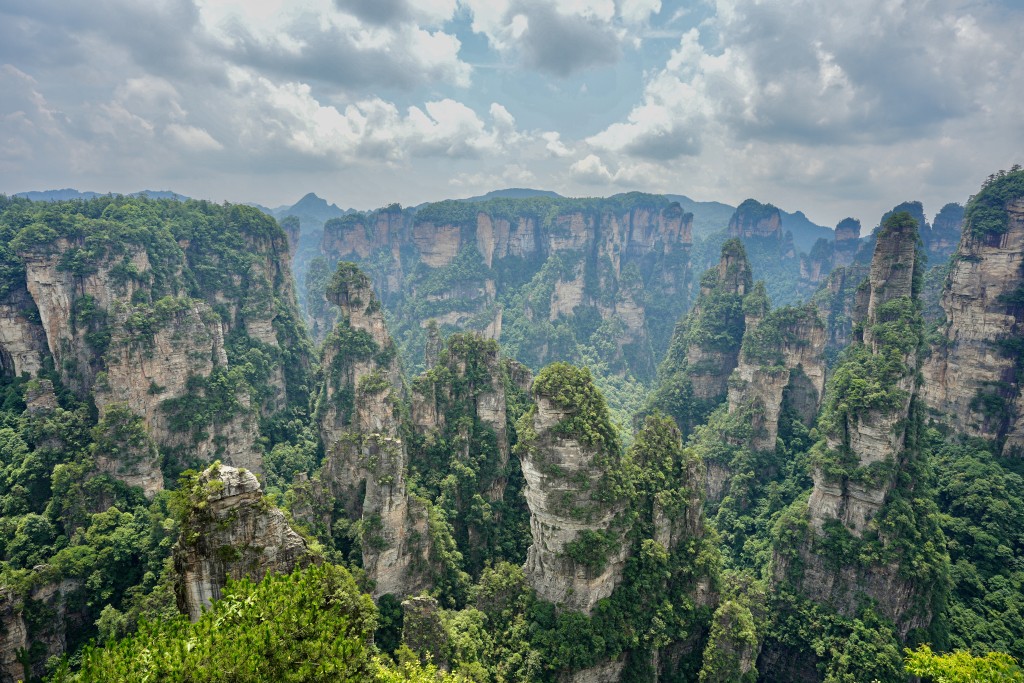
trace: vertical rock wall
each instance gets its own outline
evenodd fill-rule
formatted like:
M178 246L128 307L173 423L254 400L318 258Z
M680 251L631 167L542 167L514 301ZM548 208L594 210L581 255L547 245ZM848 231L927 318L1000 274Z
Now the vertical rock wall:
M1021 299L1024 280L1024 198L1016 198L1006 202L1007 228L1004 233L990 237L974 235L965 229L941 302L946 318L941 340L924 364L923 396L931 408L945 417L956 431L969 435L1002 441L1005 454L1024 452L1024 398L1018 377L1023 349L1019 342L1024 336L1024 303Z

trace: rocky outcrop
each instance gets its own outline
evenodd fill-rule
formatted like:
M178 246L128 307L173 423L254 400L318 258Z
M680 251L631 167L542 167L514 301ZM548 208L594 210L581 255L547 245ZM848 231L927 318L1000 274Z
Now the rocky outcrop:
M1005 202L1006 230L992 234L966 227L941 300L946 322L942 329L942 340L933 349L923 368L924 379L923 394L928 405L947 420L957 433L1001 441L1004 454L1024 453L1024 397L1019 379L1024 341L1024 198L1017 197Z
M700 293L693 309L677 324L667 356L659 369L658 385L648 405L648 411L656 409L671 415L686 435L703 421L711 411L726 398L728 378L736 367L746 323L743 299L753 291L751 272L742 243L735 238L723 244L720 261L717 267L709 270L702 276ZM756 295L767 306L767 297L762 287Z
M127 305L140 287L136 278L113 277L110 272L124 262L133 272L143 275L152 269L146 250L136 246L126 246L127 253L122 260L104 259L92 268L84 269L80 274L62 265L68 254L74 255L82 246L62 237L52 244L26 251L21 254L25 262L27 287L37 307L49 349L64 383L84 397L92 387L97 374L102 368L103 341L97 334L104 325L107 312L117 303Z
M20 683L27 680L37 680L47 673L47 666L51 657L60 657L66 653L69 637L74 638L75 631L84 627L82 615L74 609L82 581L69 579L58 581L49 580L37 573L33 578L33 585L19 593L9 588L0 588L0 683ZM49 568L45 565L37 568L46 573ZM43 620L38 615L46 615Z
M729 380L728 401L730 413L750 409L752 434L750 446L754 451L775 450L779 419L785 399L809 426L817 413L824 391L826 370L824 358L826 331L814 307L785 307L769 313L753 325L749 314L738 365Z
M530 526L532 539L524 569L528 581L540 598L576 611L589 612L599 600L609 596L621 579L628 551L620 518L625 506L615 500L615 478L618 474L620 449L601 397L591 383L589 372L556 362L540 373L534 384L535 408L522 417L517 448L526 482L525 494L530 513ZM570 404L566 396L575 396L577 400ZM591 423L586 428L580 421Z
M866 292L869 267L858 263L847 266L836 268L811 298L811 303L817 308L820 318L825 325L827 338L825 356L830 367L834 364L840 352L853 341L854 322L858 315L857 310L858 291Z
M298 216L289 215L279 220L280 225L284 231L287 237L289 252L294 255L298 246L301 233L301 220Z
M429 533L426 508L406 490L408 462L407 444L401 439L399 402L403 400L403 383L395 348L387 329L380 304L372 290L369 279L352 264L346 262L338 267L327 294L342 312L342 318L324 344L322 363L325 375L316 415L326 455L313 494L325 514L321 522L329 528L337 522L334 510L341 509L350 521L357 521L364 569L375 584L374 595L393 594L402 596L416 593L428 584Z
M469 333L449 337L434 367L438 369L423 376L414 383L412 397L412 418L416 431L423 436L427 444L443 438L446 443L461 445L462 452L458 458L469 463L477 429L494 437L494 451L476 454L494 461L479 463L481 470L490 475L476 484L491 502L503 499L510 451L503 370L497 342Z
M848 616L854 614L862 594L877 601L879 611L894 622L903 636L911 629L927 625L932 615L923 596L936 588L910 579L915 571L923 577L924 567L910 571L897 561L883 564L842 562L829 555L829 545L822 540L845 536L855 543L878 530L874 524L897 486L913 489L901 476L901 470L913 471L917 457L919 420L910 419L916 398L920 343L924 335L915 272L919 273L917 223L907 212L890 216L879 232L861 307L863 314L860 336L839 366L827 394L819 425L825 437L812 451L814 487L807 505L808 539L800 550L795 581L803 594ZM794 561L785 551L776 554L776 579L785 580ZM882 532L883 547L897 541Z
M727 235L731 238L745 238L756 237L782 240L783 236L781 214L778 208L770 204L763 204L753 199L747 199L738 206L729 223Z
M269 573L288 573L317 560L301 536L290 527L282 512L265 500L255 475L248 471L216 463L198 476L191 491L186 491L191 507L173 551L175 587L179 609L195 621L212 600L218 599L228 579L246 578L257 581Z
M882 216L881 226L891 216L900 212L908 212L917 224L920 237L922 241L929 266L941 265L947 261L956 248L959 241L964 218L964 207L955 203L945 204L935 218L935 224L928 224L921 201L908 201L898 205Z
M933 221L930 232L924 240L929 256L929 264L933 266L945 263L957 248L960 242L965 213L965 207L957 203L949 203L944 205Z
M27 290L21 285L7 294L0 302L0 373L10 376L20 376L24 373L34 377L42 367L44 359L48 353L45 331L39 321L39 313Z

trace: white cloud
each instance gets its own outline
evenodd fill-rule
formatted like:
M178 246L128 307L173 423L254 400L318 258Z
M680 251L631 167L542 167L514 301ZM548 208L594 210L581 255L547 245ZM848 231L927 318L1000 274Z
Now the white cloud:
M595 66L617 61L629 34L617 17L616 4L613 0L460 0L460 4L472 14L472 31L485 35L491 47L506 57L514 57L529 67L561 77ZM649 4L649 0L628 0L622 7L626 13L619 15L622 20L631 22L646 11L641 5Z
M319 101L308 84L292 82L280 84L250 72L236 71L234 88L247 102L246 111L261 111L261 116L253 119L244 134L247 139L275 141L302 155L329 158L340 164L372 164L382 162L398 162L413 157L478 158L486 154L499 154L522 139L522 134L517 131L514 118L502 105L495 103L490 106L490 126L464 103L447 98L407 108L404 114L392 103L376 98L360 100L341 108Z
M545 149L552 155L556 157L564 157L572 155L572 151L561 141L560 133L552 131L542 133L540 137L546 142Z
M625 22L633 24L640 23L648 20L651 16L660 12L662 5L661 0L619 0L618 14Z
M456 9L455 0L431 0L427 2L409 2L405 0L316 0L300 3L290 3L277 0L252 4L235 0L199 0L199 14L205 35L232 62L289 78L309 82L314 81L350 90L373 84L411 89L424 82L446 83L462 87L470 85L472 68L459 57L461 43L455 35L436 27L451 19Z
M570 168L570 173L573 179L578 182L590 185L607 185L615 179L613 175L597 155L591 154L572 164Z
M223 145L211 136L206 130L194 126L171 123L166 128L166 133L176 142L191 151L218 151L223 149Z

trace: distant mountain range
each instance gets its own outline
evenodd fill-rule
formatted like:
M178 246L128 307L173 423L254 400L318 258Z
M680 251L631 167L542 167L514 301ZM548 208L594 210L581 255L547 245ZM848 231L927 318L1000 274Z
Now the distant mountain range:
M328 220L356 212L353 208L343 209L313 193L308 193L294 204L271 208L255 203L251 205L278 219L291 215L298 217L305 228L317 231ZM666 194L667 198L680 204L684 210L694 215L694 238L703 238L726 227L736 207L728 204L712 201L698 201L680 194ZM831 238L833 229L811 222L801 210L792 213L781 210L783 229L792 232L795 246L802 251L808 251L819 237ZM480 202L498 198L519 199L533 197L549 197L558 198L563 196L552 191L523 188L508 188L457 200L464 202ZM57 190L21 192L14 195L36 201L56 201L94 198L103 194L66 188ZM190 197L170 191L141 190L130 195L184 200ZM414 210L426 205L426 203L414 206Z
M70 188L42 191L30 191L13 194L14 196L28 199L34 201L62 201L80 199L91 199L112 193L101 193L89 191L81 191ZM156 199L170 199L185 200L190 198L172 191L162 190L158 191L152 190L142 190L128 195L134 197L144 196Z

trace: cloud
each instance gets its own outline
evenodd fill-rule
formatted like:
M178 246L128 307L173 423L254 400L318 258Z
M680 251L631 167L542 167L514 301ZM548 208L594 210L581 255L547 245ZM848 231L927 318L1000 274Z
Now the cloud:
M459 0L473 15L472 30L486 36L491 46L502 54L515 56L527 67L562 78L591 67L615 63L621 56L621 46L628 35L621 21L616 21L616 4L610 0ZM648 16L650 3L645 0L624 3L625 15L631 22L641 15Z
M456 0L417 0L413 2L409 0L333 0L336 7L368 23L380 26L402 22L417 21L433 24L441 24L452 19L456 9Z
M716 17L684 34L663 68L649 74L641 100L625 118L586 139L593 147L639 159L670 160L699 154L710 137L723 136L735 145L761 142L829 147L840 145L884 144L931 135L947 123L986 113L987 104L1010 70L1021 73L1007 29L966 12L953 0L892 3L885 0L868 0L846 6L843 12L810 0L783 0L767 3L750 0L718 0Z
M175 142L192 151L218 151L223 149L223 145L211 136L206 130L194 126L177 124L177 123L166 126L166 132Z
M259 117L245 117L248 124L243 130L244 138L270 145L279 144L303 155L331 159L332 163L344 165L371 165L375 163L396 163L415 157L479 158L488 154L499 154L522 139L511 114L496 102L490 106L490 126L464 103L448 98L408 107L403 114L396 105L379 98L361 100L340 108L317 99L309 85L296 82L278 84L254 73L240 71L235 74L235 90L246 102L246 110L261 112Z
M614 176L604 164L598 156L591 154L572 164L570 168L570 172L573 179L578 182L591 185L606 185L610 183L614 180Z
M455 5L450 2L447 9L434 3L412 5L392 0L379 4L374 2L339 2L345 12L330 5L284 5L268 17L255 18L230 4L208 4L203 7L203 24L220 53L234 65L247 66L285 79L319 83L349 91L374 87L412 89L424 83L449 83L463 88L470 84L472 68L459 57L461 43L456 36L441 30L430 30L417 22L425 17L428 23L451 15Z

